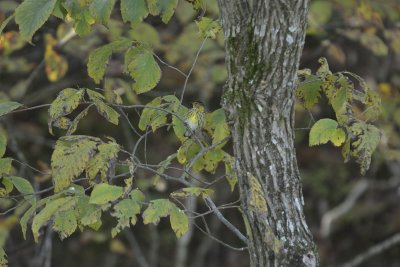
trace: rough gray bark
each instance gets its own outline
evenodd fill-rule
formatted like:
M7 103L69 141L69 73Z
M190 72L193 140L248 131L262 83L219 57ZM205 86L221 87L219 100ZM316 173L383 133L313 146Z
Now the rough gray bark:
M299 62L304 43L308 5L309 0L218 0L225 37L229 78L223 97L223 105L231 123L235 157L243 210L249 241L249 253L252 267L279 266L318 266L318 257L312 236L304 218L301 184L294 146L294 93Z

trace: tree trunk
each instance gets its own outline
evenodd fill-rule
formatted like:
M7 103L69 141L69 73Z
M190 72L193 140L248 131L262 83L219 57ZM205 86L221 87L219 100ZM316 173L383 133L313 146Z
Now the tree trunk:
M231 126L242 205L249 241L249 250L251 266L286 266L290 267L318 265L318 255L303 213L303 198L300 177L296 159L294 144L294 93L300 57L304 43L308 6L309 0L218 0L220 9L226 44L227 62L229 77L223 96L223 104Z

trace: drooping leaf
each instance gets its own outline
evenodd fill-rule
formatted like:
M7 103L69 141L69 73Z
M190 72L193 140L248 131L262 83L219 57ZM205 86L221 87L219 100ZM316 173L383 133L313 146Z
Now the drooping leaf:
M32 230L35 241L36 242L38 242L39 232L40 228L46 224L53 216L54 214L62 209L65 210L72 207L76 204L76 200L72 197L62 197L64 198L60 198L47 202L46 207L41 210L34 218L32 224Z
M380 141L381 134L379 130L375 126L361 122L357 122L352 125L350 129L353 136L354 140L351 144L351 156L355 158L357 162L361 165L361 174L364 175L369 168L371 160L372 155L378 145Z
M314 124L310 131L309 142L309 146L313 146L326 143L330 141L336 146L340 146L345 141L346 137L345 133L340 127L339 129L337 121L330 119L321 119Z
M111 13L115 4L115 0L93 0L90 6L90 12L93 17L96 21L96 22L107 25L108 22L111 15Z
M116 200L122 196L124 192L123 191L123 187L111 185L103 183L95 186L91 194L89 202L91 204L103 205Z
M138 126L140 130L144 131L151 123L154 118L155 117L156 117L160 110L155 109L160 106L162 98L157 97L150 102L146 104L146 106L143 110L141 115L140 118ZM165 113L162 111L161 111L161 112Z
M57 0L25 0L15 11L16 16L15 19L16 23L19 25L20 31L21 36L25 39L30 42L34 33L45 23L51 14L53 10Z
M65 135L72 135L77 129L79 123L81 119L83 119L87 114L92 105L90 105L87 107L77 115L74 119L70 124L68 128L68 130Z
M148 92L156 86L160 80L161 76L161 70L158 64L154 58L151 50L147 49L143 47L135 47L128 50L125 55L125 67L131 76L135 81L133 88L137 94Z
M171 227L175 233L178 238L185 234L186 233L188 229L189 221L187 215L180 209L175 206L175 207L171 209L170 216L170 221Z
M200 20L196 21L196 25L197 25L199 31L199 35L203 38L208 38L215 39L220 31L222 30L221 25L216 21L212 19L206 17L202 17Z
M112 53L118 50L129 47L131 41L127 39L121 39L100 47L90 52L88 63L87 66L89 76L98 84L104 76L109 59Z
M304 108L308 109L312 108L318 101L321 95L321 89L322 81L318 77L312 76L310 76L300 83L297 89L296 94L299 99L301 99L304 104Z
M175 205L167 199L158 199L156 200L152 200L149 205L147 209L144 211L142 215L144 224L147 224L152 223L156 225L160 222L160 218L168 216L173 208L175 207Z
M26 239L27 224L34 214L36 210L36 206L32 206L27 210L21 218L19 222L20 223L23 236L24 239Z
M65 210L60 212L55 213L54 218L52 229L57 232L58 232L61 239L61 240L68 237L72 234L74 233L77 228L78 224L77 223L77 219L75 215L74 210L70 209L69 210Z
M155 16L160 15L161 15L162 20L164 23L168 23L168 22L172 16L173 15L178 3L178 0L147 0L148 7L151 15Z
M87 174L90 179L94 179L99 172L101 181L106 182L109 170L111 166L111 162L115 160L120 149L120 147L117 143L112 142L105 144L101 144L97 147L99 152L89 161L86 171Z
M51 164L55 186L55 192L58 192L68 187L74 178L78 177L85 169L97 144L100 140L83 136L65 136L57 141L51 160Z
M0 101L0 117L7 114L16 109L17 109L23 105L17 102L9 101Z
M133 24L135 24L142 21L148 14L149 13L147 8L146 1L144 0L121 0L121 15L124 22L130 22Z
M102 95L92 90L86 89L87 92L90 98L96 106L99 113L110 122L116 125L120 124L119 123L119 117L120 115L111 107L107 105L104 101L105 101L105 97Z

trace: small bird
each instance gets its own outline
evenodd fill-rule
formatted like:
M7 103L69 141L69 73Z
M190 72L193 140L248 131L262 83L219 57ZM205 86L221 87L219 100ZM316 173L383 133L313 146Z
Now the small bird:
M186 116L185 121L185 122L187 129L184 134L185 137L190 137L197 132L200 132L205 125L206 123L206 114L204 108L204 107L201 103L197 102L193 102L193 108L189 110Z

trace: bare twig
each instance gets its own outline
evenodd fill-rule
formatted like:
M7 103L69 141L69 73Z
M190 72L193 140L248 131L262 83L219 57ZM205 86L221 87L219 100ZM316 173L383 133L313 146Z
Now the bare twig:
M400 233L398 233L386 239L380 243L377 244L371 247L364 252L358 255L353 259L348 262L341 265L339 266L342 267L354 267L359 266L364 262L370 258L377 255L394 246L400 243Z
M320 232L321 236L325 238L329 236L331 232L331 226L334 221L341 217L349 211L353 207L360 196L368 189L369 185L368 181L364 179L359 181L353 188L343 202L331 210L324 214L321 220L321 227Z

